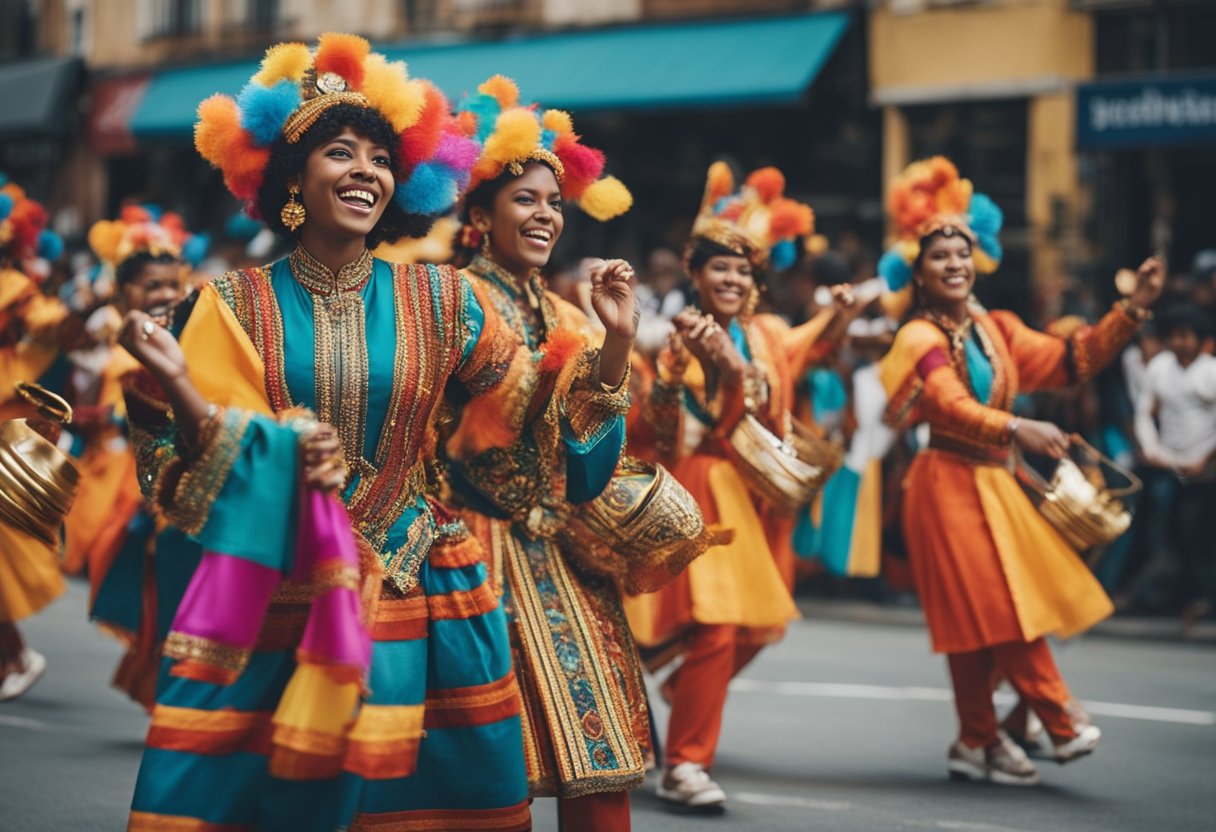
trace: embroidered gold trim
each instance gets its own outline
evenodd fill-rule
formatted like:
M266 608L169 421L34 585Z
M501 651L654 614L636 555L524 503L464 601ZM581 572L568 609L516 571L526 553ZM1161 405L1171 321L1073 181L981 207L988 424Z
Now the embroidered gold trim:
M164 643L163 656L182 660L195 660L214 667L239 673L243 671L249 660L251 651L219 643L199 636L174 631L169 634Z
M298 246L289 256L289 261L293 274L305 289L316 295L327 295L354 291L362 287L371 276L375 259L367 248L354 260L342 267L336 274L306 251L302 246Z
M288 144L294 144L307 132L326 110L341 104L347 104L370 109L370 104L366 96L359 92L339 91L326 93L305 101L289 116L283 128L283 134Z

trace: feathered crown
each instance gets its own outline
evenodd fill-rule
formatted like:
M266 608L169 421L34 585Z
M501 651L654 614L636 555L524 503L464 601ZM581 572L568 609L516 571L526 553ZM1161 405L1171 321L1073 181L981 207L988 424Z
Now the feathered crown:
M711 241L749 259L756 269L769 264L778 271L787 268L797 260L796 237L812 234L814 227L814 214L809 206L784 196L785 177L777 167L765 167L751 173L736 193L734 177L727 163L719 161L710 166L700 210L693 226L692 237Z
M100 220L89 229L88 242L95 255L109 268L114 269L131 257L144 252L154 257L165 255L190 261L200 259L206 248L206 238L190 234L186 229L180 216L172 212L162 212L156 206L142 205L130 205L123 208L119 220Z
M960 177L957 167L945 157L937 156L910 164L901 174L892 187L888 206L894 228L892 245L879 261L878 270L891 292L910 291L913 264L920 253L920 240L935 232L962 233L973 242L972 254L977 272L986 274L996 270L1003 254L998 237L1004 214L987 195L974 192L971 181Z
M477 142L481 149L472 168L470 191L482 182L494 180L506 169L519 176L526 161L542 161L555 172L564 199L577 204L589 215L602 222L623 214L632 206L632 195L620 180L613 176L601 177L606 159L601 151L581 144L569 113L553 109L540 112L537 105L521 105L519 89L515 82L501 75L495 75L480 85L476 94L466 96L457 109L456 119L464 134Z
M381 54L371 52L369 42L356 35L329 33L320 36L315 52L303 43L280 43L268 49L259 70L244 87L236 99L219 93L201 102L194 143L202 156L222 171L227 189L252 212L269 158L271 146L281 138L290 144L297 142L327 109L344 103L378 112L399 137L400 169L393 172L397 183L393 198L406 214L441 215L455 204L468 180L468 170L476 156L476 147L455 129L447 99L429 80L409 77L403 61L390 62Z
M45 208L38 202L26 196L22 188L9 180L6 174L0 173L0 256L18 262L33 256L43 257L48 260L57 260L63 254L63 242L59 236L47 228L48 217Z

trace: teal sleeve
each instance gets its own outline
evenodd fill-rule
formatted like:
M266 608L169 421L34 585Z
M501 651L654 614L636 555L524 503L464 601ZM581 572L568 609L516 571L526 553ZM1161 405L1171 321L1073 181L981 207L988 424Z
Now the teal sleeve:
M240 449L210 508L205 524L195 537L204 549L238 557L285 572L290 570L295 537L300 470L298 435L292 428L281 425L267 416L255 415L249 421L240 440Z
M464 311L461 322L462 332L462 347L461 364L467 361L472 353L480 337L485 325L485 314L468 280L461 277L461 284L462 302L461 306Z
M597 436L584 443L578 443L568 425L563 425L563 438L567 453L566 472L567 476L566 497L567 501L574 504L585 503L599 496L612 477L623 449L625 440L625 423L623 415L617 415L608 422L605 430L597 432Z

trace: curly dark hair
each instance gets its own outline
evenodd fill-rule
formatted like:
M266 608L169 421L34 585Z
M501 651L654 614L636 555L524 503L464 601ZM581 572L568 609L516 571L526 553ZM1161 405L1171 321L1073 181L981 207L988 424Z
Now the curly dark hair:
M179 263L180 259L168 253L163 253L155 255L147 251L141 251L122 261L115 270L115 276L116 284L120 287L137 278L145 265L153 263L161 263L168 264Z
M282 224L280 213L288 194L288 184L302 173L308 155L319 146L334 139L346 128L388 149L392 170L401 171L402 163L398 136L388 122L375 110L348 104L338 104L326 110L295 144L289 144L282 136L271 146L269 158L254 205L263 222L280 237L294 244L299 238L299 229L292 232ZM389 201L382 216L367 237L367 246L372 249L384 242L394 242L404 237L422 238L430 231L436 217L405 212L394 199Z
M702 237L693 237L686 246L685 261L689 274L700 269L712 258L718 256L739 257L739 253L723 245ZM757 282L761 281L765 274L760 270L754 270L753 279Z

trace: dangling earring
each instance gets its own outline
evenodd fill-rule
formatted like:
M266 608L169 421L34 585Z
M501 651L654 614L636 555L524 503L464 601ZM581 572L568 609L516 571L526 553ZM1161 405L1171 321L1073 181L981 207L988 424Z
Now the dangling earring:
M292 184L288 186L289 199L281 210L280 215L281 223L292 233L304 223L306 216L305 206L297 198L300 192L299 185Z
M481 232L480 253L482 256L488 259L491 257L490 241L490 230L485 230L487 231Z
M760 298L760 289L754 285L750 290L740 317L747 321L752 318L758 305Z

